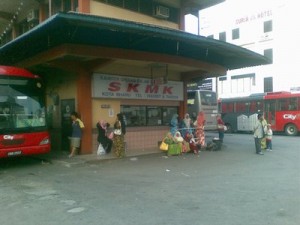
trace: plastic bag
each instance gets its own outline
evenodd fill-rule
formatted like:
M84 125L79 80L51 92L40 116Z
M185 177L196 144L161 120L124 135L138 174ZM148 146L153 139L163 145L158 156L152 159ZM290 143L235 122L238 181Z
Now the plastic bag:
M106 153L104 148L103 148L102 144L99 144L97 151L97 155L104 155Z

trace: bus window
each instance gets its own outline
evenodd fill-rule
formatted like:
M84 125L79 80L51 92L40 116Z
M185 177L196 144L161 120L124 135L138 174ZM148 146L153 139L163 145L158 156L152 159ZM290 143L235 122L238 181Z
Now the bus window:
M252 113L258 112L257 111L257 106L256 101L251 101L253 102L250 102L249 112Z
M242 113L247 112L247 108L248 102L237 102L236 105L236 112L238 113Z
M196 92L188 92L187 95L187 104L190 105L194 105L195 103L195 98Z
M261 101L257 101L257 113L258 111L262 112L263 110L263 102Z
M222 103L222 105L221 112L224 113L232 113L233 111L233 103Z
M297 98L290 98L289 101L288 109L292 111L297 110Z
M298 102L297 106L297 110L300 110L300 97L297 98L297 104Z
M279 99L278 102L278 110L281 111L285 111L289 110L289 103L288 99Z
M201 91L200 94L201 100L201 104L204 105L215 105L213 106L217 105L217 101L216 94L214 92L208 91Z

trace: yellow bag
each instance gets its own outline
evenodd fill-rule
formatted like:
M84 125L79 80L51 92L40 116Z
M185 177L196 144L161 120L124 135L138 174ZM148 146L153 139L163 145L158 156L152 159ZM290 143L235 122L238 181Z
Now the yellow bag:
M160 145L160 148L159 146L160 150L164 151L168 151L168 144L164 142L165 138Z

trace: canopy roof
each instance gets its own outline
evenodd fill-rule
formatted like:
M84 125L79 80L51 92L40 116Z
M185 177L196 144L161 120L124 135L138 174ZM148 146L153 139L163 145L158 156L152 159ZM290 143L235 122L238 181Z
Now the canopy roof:
M222 66L227 69L234 69L246 67L262 65L270 63L266 57L241 47L224 42L192 34L183 31L134 22L72 12L70 13L59 13L51 17L31 30L8 43L0 47L0 64L7 65L13 65L34 56L39 53L44 52L60 45L67 44L114 48L167 55L183 57L183 58L197 60Z

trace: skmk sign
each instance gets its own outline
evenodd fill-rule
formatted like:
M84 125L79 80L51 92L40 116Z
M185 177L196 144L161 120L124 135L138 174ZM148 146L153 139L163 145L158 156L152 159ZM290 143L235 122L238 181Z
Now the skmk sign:
M137 99L166 100L170 100L183 101L183 82L170 81L166 84L158 85L151 85L151 79L144 78L128 77L119 76L102 74L94 74L92 84L92 97L97 98L116 98Z

